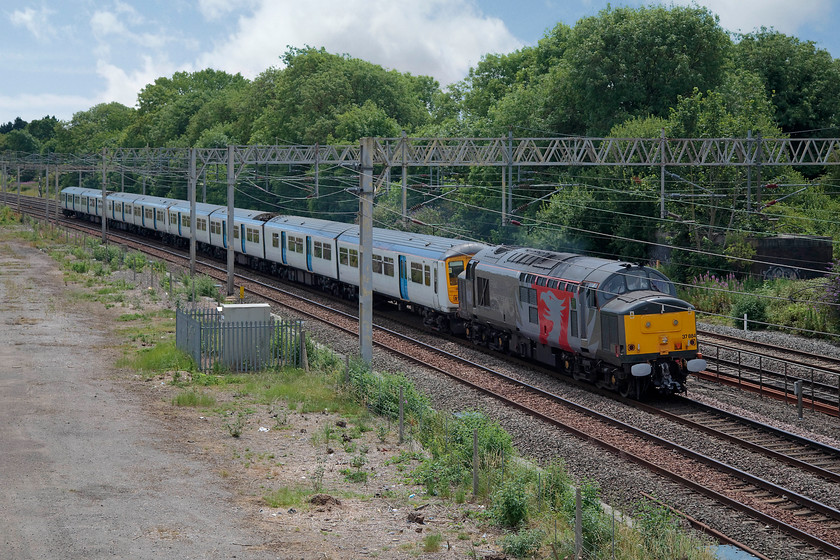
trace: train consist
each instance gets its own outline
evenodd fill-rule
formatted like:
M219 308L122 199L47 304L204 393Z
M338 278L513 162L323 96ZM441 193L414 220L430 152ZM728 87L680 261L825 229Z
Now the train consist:
M534 249L488 245L449 238L374 228L372 261L374 298L422 316L425 324L432 329L464 335L477 344L537 360L563 373L639 399L649 393L669 394L685 392L687 373L703 370L706 364L698 354L694 307L676 297L674 285L659 271L630 263ZM231 243L239 263L349 298L358 297L360 252L358 225L239 209L233 211L233 240L227 239L227 207L197 203L195 219L196 243L199 250L222 257ZM186 201L124 193L108 193L104 210L100 190L71 187L61 191L63 214L98 222L104 215L111 226L185 245L191 237L190 206Z

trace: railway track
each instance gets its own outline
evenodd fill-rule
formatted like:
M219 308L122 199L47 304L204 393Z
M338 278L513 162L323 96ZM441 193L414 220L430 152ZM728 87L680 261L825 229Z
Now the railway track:
M720 383L765 395L787 403L797 403L798 396L795 391L796 381L802 384L803 407L832 416L840 416L840 359L829 356L816 357L809 353L729 336L697 330L702 333L702 338L698 337L701 352L710 364L709 369L694 375L699 378Z
M474 362L439 350L429 345L391 330L376 327L373 343L391 352L407 346L412 349L401 352L406 358L447 376L605 449L732 508L745 513L762 523L782 530L809 546L826 554L840 556L840 510L686 448L609 416L517 380ZM338 312L312 300L301 300L299 296L266 284L260 280L238 275L242 284L251 292L314 320L325 321L351 335L357 335L357 321L352 313ZM777 459L803 469L807 468L791 461L795 459L804 466L803 456L815 454L813 446L781 451L774 448L793 446L792 440L767 432L747 438L737 432L745 428L721 428L719 416L710 415L711 420L699 421L696 406L687 411L671 410L672 421L688 426L705 425L704 431L715 429L714 436L742 442L748 441L786 457ZM823 470L806 469L822 477L837 476L837 450L823 449L824 457L813 457L812 466ZM224 270L216 265L200 264L203 271L224 279ZM170 259L184 259L174 251L157 249L171 255ZM140 244L136 240L125 238L127 244ZM761 437L770 438L761 446Z

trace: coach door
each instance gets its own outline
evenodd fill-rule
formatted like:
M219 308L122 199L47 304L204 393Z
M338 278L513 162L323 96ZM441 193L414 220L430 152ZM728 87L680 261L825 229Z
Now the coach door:
M312 237L307 235L305 239L306 247L305 246L306 252L306 260L307 270L311 272L312 270Z
M407 271L406 256L399 256L399 276L400 294L401 298L405 300L409 300L407 286Z
M283 265L287 264L287 258L286 253L287 247L286 232L282 230L281 235L281 256Z
M227 231L226 220L222 220L222 230L223 246L226 250L228 248L227 241Z

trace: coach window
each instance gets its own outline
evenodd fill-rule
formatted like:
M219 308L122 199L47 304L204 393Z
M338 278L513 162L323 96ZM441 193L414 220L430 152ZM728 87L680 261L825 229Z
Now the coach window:
M349 263L351 267L358 268L359 265L358 256L359 255L358 250L352 249L349 252Z
M331 261L331 251L332 247L330 244L326 243L322 243L322 257L324 260Z
M372 271L378 274L382 274L383 268L382 257L381 255L373 254L372 257Z
M279 241L280 237L279 233L275 232L272 232L272 247L275 248L279 248ZM216 224L211 223L211 227L212 227Z
M239 239L240 235L239 232L239 228L235 226L233 231L234 233L234 239Z
M183 227L188 228L191 226L191 221L189 216L187 215L183 215L182 218L182 223Z
M383 262L383 267L385 276L394 277L394 259L391 257L384 257Z
M410 275L411 281L415 283L422 284L423 275L422 270L422 265L418 263L411 263L411 270Z
M201 218L197 218L197 229L201 231L206 231L207 229L207 223L206 219Z
M348 265L349 259L349 255L348 257L349 252L348 248L344 247L340 247L339 250L339 261L341 265Z
M157 221L164 222L164 215L163 211L159 210L157 212Z
M529 307L529 319L530 323L535 324L539 324L539 318L538 309L539 308L531 306L533 307Z
M424 273L425 285L430 287L431 283L431 279L430 266L425 264L424 269Z

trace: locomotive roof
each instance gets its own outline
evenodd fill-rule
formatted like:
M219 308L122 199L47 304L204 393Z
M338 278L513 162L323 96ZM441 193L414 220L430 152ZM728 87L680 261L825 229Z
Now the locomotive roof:
M625 262L586 256L573 253L565 253L529 248L506 246L498 246L488 247L476 255L476 259L482 262L494 264L522 272L547 276L577 282L588 281L596 283L600 283L615 272L623 271L631 265Z

